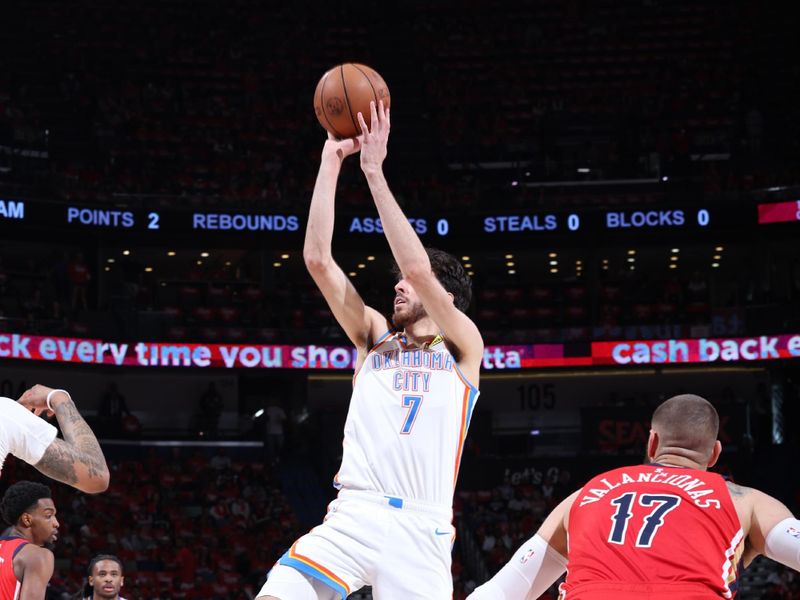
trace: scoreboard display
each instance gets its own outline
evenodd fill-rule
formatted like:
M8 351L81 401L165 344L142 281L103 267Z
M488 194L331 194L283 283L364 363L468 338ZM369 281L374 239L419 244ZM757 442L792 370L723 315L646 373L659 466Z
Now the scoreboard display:
M800 221L800 201L773 204L732 207L720 205L666 206L634 208L583 208L564 210L503 211L474 214L407 214L410 224L423 240L454 238L476 241L526 242L557 237L601 236L636 233L667 233L736 230L749 229L759 224L786 221ZM132 232L144 235L213 233L218 234L249 234L260 239L301 240L305 227L306 214L263 211L221 211L115 207L16 199L0 199L0 228L29 228L103 233ZM336 236L351 239L359 239L383 235L382 225L376 213L365 211L361 213L337 213Z

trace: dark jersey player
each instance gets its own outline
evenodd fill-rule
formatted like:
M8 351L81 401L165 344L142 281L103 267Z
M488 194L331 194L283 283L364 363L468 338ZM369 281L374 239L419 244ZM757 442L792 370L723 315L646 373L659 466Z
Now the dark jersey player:
M38 483L21 481L9 487L2 499L2 516L12 526L5 537L0 537L0 600L43 600L54 568L54 554L43 546L54 541L57 537L59 524L56 518L56 510L48 487Z
M711 403L695 395L679 395L664 402L653 414L648 450L649 464L616 469L597 476L559 505L547 518L540 529L493 578L475 590L467 600L533 600L546 590L567 570L567 576L559 591L564 600L647 599L651 600L732 598L736 593L739 568L760 554L800 571L800 523L781 502L760 491L725 482L719 475L706 471L717 462L722 448L717 438L719 418Z

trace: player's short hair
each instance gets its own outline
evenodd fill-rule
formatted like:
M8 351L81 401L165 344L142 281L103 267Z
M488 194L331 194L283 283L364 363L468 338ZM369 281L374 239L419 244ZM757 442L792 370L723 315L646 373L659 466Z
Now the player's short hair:
M124 569L122 561L116 556L111 554L98 554L92 558L88 566L88 575L93 575L93 571L95 566L100 562L106 560L115 562L119 565L120 575L124 574Z
M0 502L0 513L5 521L10 525L15 525L23 513L30 512L40 499L52 497L50 488L40 483L28 481L20 481L9 486Z
M430 261L432 270L437 279L441 283L445 290L454 295L454 305L463 312L467 310L470 304L472 296L472 280L456 257L442 250L426 247L425 249ZM402 273L397 264L395 264L393 270L396 277L402 277Z
M710 454L717 439L719 428L719 416L713 405L705 399L699 396L691 394L682 394L670 398L657 407L652 416L652 428L658 433L660 440L660 447L676 448L704 454Z

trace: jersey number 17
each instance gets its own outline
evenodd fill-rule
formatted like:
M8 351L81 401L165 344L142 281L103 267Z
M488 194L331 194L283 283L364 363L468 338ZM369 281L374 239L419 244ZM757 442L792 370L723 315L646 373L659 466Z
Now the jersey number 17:
M654 507L645 517L636 538L635 547L646 548L651 547L654 537L665 521L666 515L677 507L682 500L679 496L668 494L639 494L638 499L638 504L645 507ZM637 496L637 492L628 492L610 501L612 505L617 506L617 511L611 516L612 526L608 539L608 543L624 545L626 532L630 521L633 516L631 509Z

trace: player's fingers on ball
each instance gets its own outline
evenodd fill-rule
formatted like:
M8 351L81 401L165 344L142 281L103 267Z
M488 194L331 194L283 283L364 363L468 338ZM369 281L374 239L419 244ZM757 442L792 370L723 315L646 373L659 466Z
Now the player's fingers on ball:
M358 112L357 116L359 124L361 128L362 134L362 138L369 134L370 131L365 121L362 113Z
M374 101L370 101L371 125L371 131L376 128L379 122L378 113L376 105Z

